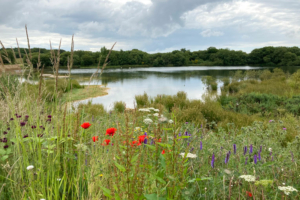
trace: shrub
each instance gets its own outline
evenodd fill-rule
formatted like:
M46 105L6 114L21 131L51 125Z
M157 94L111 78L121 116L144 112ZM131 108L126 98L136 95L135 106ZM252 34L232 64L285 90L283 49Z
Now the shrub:
M121 113L123 113L125 111L126 107L126 106L125 102L119 101L118 102L114 102L114 111Z
M92 104L92 103L90 100L87 104L83 103L80 103L77 108L78 108L79 113L82 113L83 115L92 116L99 116L107 114L107 113L104 108L103 104Z
M149 103L149 99L147 94L145 93L142 95L135 95L135 99L137 104L137 107L144 107L148 105Z

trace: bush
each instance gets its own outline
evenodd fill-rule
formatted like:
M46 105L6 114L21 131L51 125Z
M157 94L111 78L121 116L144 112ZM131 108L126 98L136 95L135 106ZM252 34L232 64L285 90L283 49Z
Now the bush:
M136 95L135 98L137 105L137 107L144 107L148 105L149 103L149 99L147 94L145 93L142 95Z
M114 102L114 111L121 113L123 113L125 111L126 107L126 106L125 102L119 101L118 102Z
M107 114L107 113L104 108L103 104L92 104L92 103L90 100L87 104L83 103L80 103L77 108L78 108L79 113L82 113L84 115L92 116L96 117L94 116L99 116Z

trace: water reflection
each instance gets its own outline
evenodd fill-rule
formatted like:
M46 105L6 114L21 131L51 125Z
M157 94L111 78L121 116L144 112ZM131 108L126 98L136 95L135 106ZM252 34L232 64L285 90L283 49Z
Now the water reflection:
M216 77L218 84L218 92L223 83L219 80L224 77L230 77L236 70L261 70L266 68L260 67L251 67L248 66L244 67L156 67L146 68L124 69L106 69L100 78L89 81L90 77L97 69L76 69L72 70L72 77L77 79L81 84L88 85L88 84L95 85L104 85L110 89L107 96L98 97L87 100L79 101L82 102L87 102L90 100L94 103L102 103L107 109L111 109L113 106L113 102L117 101L121 101L125 102L127 107L134 108L134 99L135 95L140 95L146 92L149 96L154 97L160 94L174 95L179 91L186 91L188 99L202 99L202 97L206 92L205 86L201 80L201 77L206 76L211 76ZM60 75L69 72L66 70L59 70Z

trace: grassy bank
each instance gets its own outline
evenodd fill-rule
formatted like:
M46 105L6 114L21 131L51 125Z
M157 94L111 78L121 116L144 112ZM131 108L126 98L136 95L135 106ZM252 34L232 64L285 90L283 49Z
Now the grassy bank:
M175 96L161 95L151 98L147 94L136 96L137 109L124 111L122 102L116 103L113 111L107 112L101 104L82 104L75 110L68 110L62 99L74 100L79 96L100 91L94 87L77 88L76 83L60 82L59 91L67 91L68 95L64 93L58 98L59 93L49 93L40 100L36 98L38 87L13 81L13 77L2 76L1 78L9 81L1 81L2 95L0 101L0 127L2 134L0 147L1 161L0 176L0 199L148 199L252 199L300 199L299 192L290 190L299 190L300 186L298 165L300 164L299 114L288 109L284 112L264 113L245 109L265 103L263 99L280 109L284 109L285 103L273 104L273 96L256 101L257 97L245 98L251 89L255 94L276 95L286 102L298 92L298 74L289 75L276 70L272 73L265 72L265 76L258 76L258 80L249 80L250 76L237 71L232 80L224 80L225 86L222 90L222 97L216 99L209 95L204 102L187 99L185 92L178 92ZM43 82L42 87L43 92L53 87L52 83ZM235 109L238 101L239 108Z

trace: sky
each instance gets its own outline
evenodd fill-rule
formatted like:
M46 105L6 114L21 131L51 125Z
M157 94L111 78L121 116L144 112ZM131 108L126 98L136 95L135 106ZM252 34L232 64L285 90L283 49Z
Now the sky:
M21 47L27 47L27 42L25 28L25 24L27 24L31 47L50 48L49 41L51 41L53 48L57 48L61 38L62 40L62 49L70 51L71 45L71 38L74 33L75 50L99 51L102 46L109 48L116 42L115 50L125 50L138 49L149 53L168 52L184 48L194 51L207 49L208 47L225 48L250 52L254 49L266 46L300 46L300 0L0 0L0 39L6 48L16 47L16 37Z

